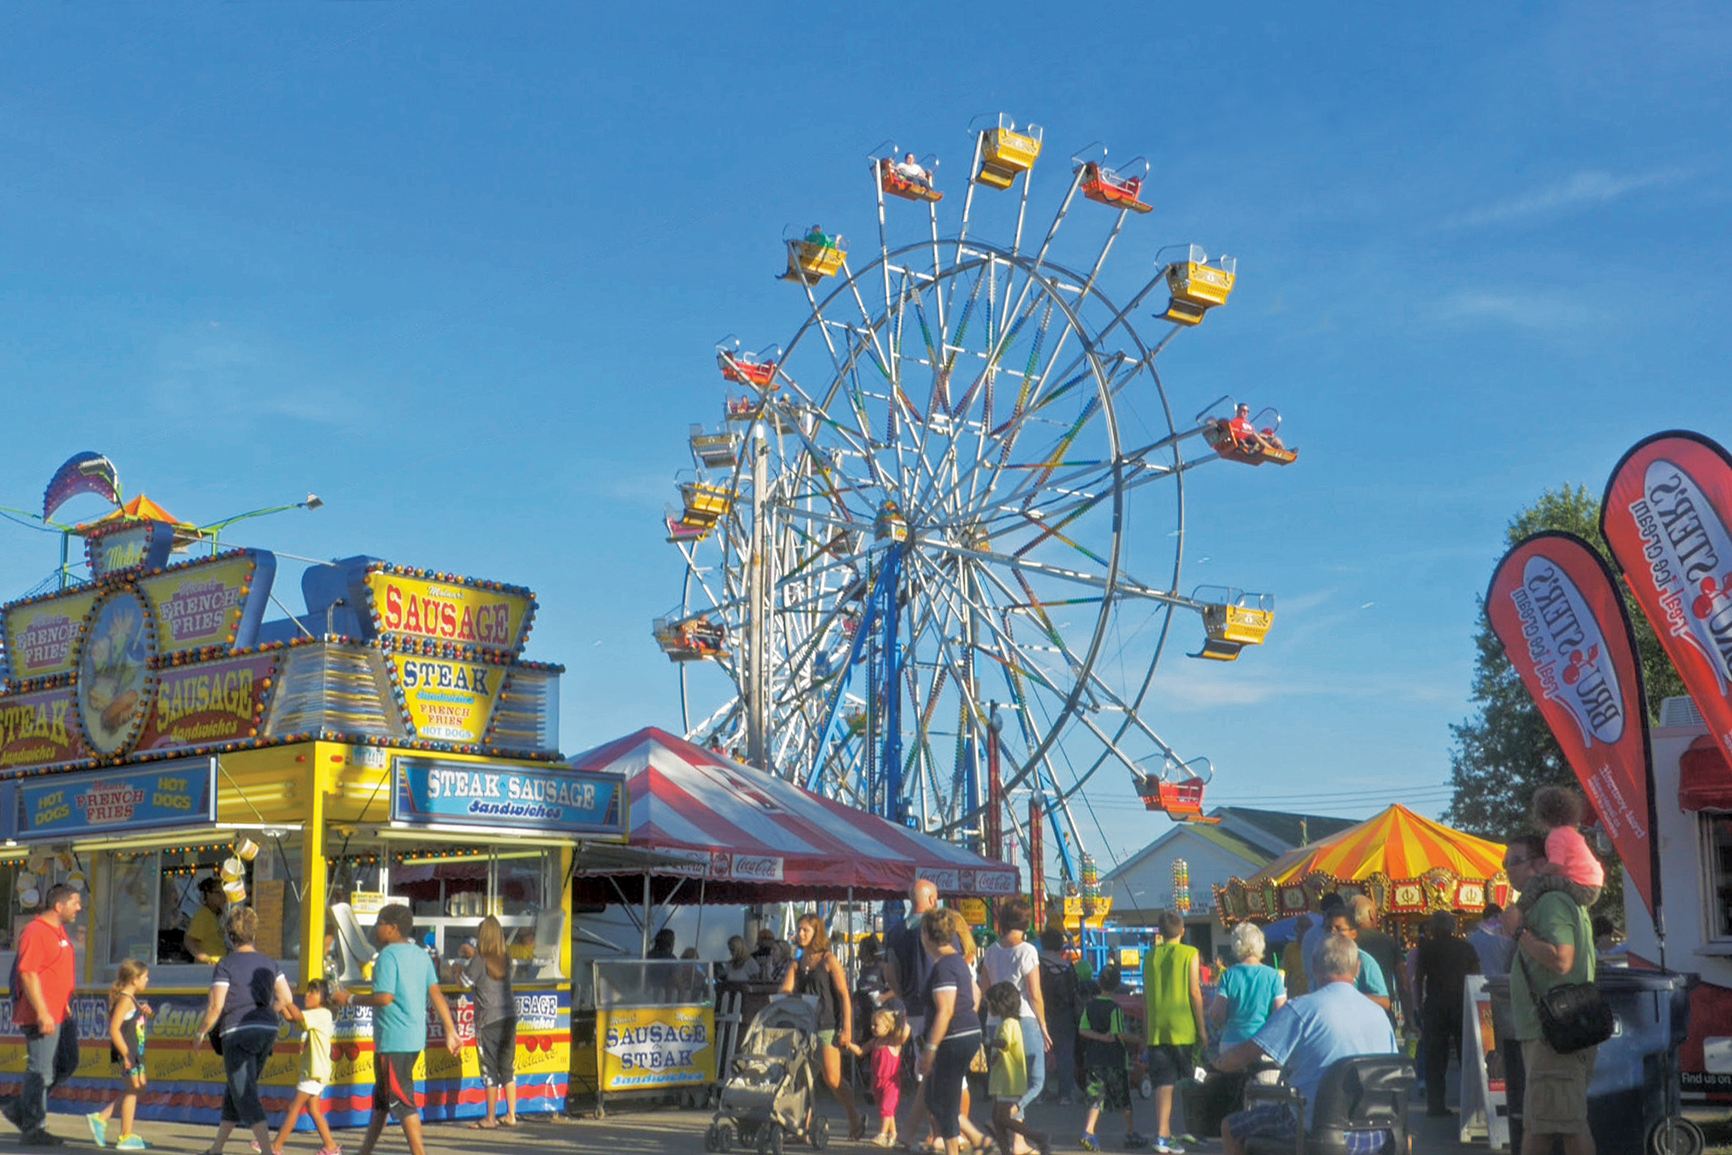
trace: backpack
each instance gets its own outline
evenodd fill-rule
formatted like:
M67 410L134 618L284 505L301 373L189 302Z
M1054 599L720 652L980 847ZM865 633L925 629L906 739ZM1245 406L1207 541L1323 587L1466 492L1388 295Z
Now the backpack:
M1043 956L1040 961L1039 977L1043 1001L1048 1012L1057 1011L1075 1016L1080 1006L1080 985L1074 966L1067 960L1056 964Z

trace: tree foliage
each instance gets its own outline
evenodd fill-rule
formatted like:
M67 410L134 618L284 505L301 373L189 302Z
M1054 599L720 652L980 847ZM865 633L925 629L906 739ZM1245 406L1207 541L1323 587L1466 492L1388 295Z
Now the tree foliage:
M1491 627L1481 595L1471 700L1476 708L1474 716L1450 728L1454 739L1451 755L1453 798L1444 820L1468 832L1500 841L1534 830L1528 815L1534 789L1554 783L1579 787L1576 777ZM1541 530L1567 531L1579 536L1611 561L1598 529L1599 503L1584 487L1566 487L1547 491L1512 519L1506 533L1509 547ZM1666 697L1684 694L1682 683L1639 608L1630 607L1644 678L1650 720L1657 720L1660 702ZM1601 901L1612 913L1622 910L1613 893ZM1608 871L1608 883L1621 876Z

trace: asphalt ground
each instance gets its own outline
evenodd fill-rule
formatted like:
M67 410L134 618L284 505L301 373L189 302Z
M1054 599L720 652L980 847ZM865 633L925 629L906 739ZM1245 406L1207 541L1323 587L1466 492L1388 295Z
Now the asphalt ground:
M698 1155L704 1151L705 1131L713 1117L712 1111L609 1102L606 1118L525 1116L515 1130L478 1131L459 1124L429 1123L425 1129L428 1155L526 1155L531 1152L599 1152L608 1155ZM1411 1116L1415 1155L1445 1155L1489 1151L1484 1142L1458 1143L1455 1118L1427 1118L1421 1102ZM208 1149L214 1130L211 1126L140 1121L138 1132L156 1149L195 1155ZM1030 1123L1053 1134L1055 1152L1079 1152L1081 1108L1038 1103L1030 1110ZM82 1116L51 1113L48 1128L66 1140L69 1148L95 1147ZM870 1144L846 1142L845 1117L833 1101L820 1100L831 1121L831 1150L863 1153L881 1150ZM398 1128L391 1127L376 1149L386 1155L400 1155L408 1149ZM287 1148L293 1155L313 1155L319 1146L315 1134L298 1133ZM1139 1098L1136 1104L1138 1126L1146 1135L1153 1135L1153 1105ZM337 1142L351 1155L357 1150L363 1133L358 1129L337 1130ZM248 1135L236 1131L226 1146L231 1155L250 1155ZM1103 1148L1113 1152L1121 1147L1115 1119L1113 1127L1102 1127ZM16 1134L0 1122L0 1149L19 1149ZM1217 1153L1222 1149L1218 1138L1201 1142L1194 1150ZM790 1153L803 1149L800 1144L789 1144Z

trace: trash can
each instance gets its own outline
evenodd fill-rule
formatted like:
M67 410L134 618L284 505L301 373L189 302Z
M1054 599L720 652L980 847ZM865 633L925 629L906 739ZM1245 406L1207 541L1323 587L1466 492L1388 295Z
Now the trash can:
M1702 1150L1701 1132L1680 1116L1679 1078L1676 1053L1688 1034L1689 991L1698 983L1697 975L1624 968L1601 968L1596 979L1617 1020L1613 1036L1599 1047L1587 1105L1591 1131L1598 1150L1656 1155L1689 1155ZM1507 976L1491 976L1485 981L1496 1014L1501 1020L1509 1013L1510 983ZM1660 1125L1669 1119L1678 1121L1670 1136Z

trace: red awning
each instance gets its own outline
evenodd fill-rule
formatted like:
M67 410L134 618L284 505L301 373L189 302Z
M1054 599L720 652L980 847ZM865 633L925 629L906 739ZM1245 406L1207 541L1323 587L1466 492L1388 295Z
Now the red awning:
M698 902L700 878L709 901L769 901L806 898L887 898L904 894L916 878L931 878L942 895L1007 895L1018 891L1018 869L805 790L651 727L571 758L573 768L619 772L626 776L630 807L629 845L688 859L689 869L657 869L656 877L689 877L675 901Z
M1704 735L1694 740L1682 756L1679 795L1679 807L1686 811L1717 810L1732 811L1732 771L1723 752L1711 736Z

